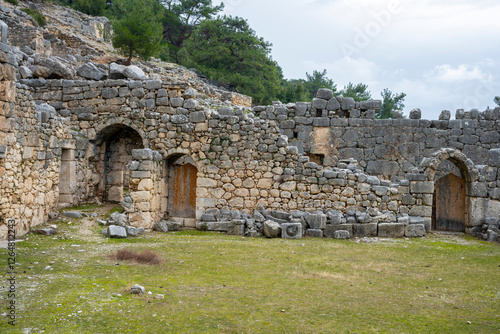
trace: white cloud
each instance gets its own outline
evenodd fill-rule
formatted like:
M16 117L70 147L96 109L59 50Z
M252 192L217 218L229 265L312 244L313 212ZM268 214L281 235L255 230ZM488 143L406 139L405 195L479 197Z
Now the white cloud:
M424 75L426 79L431 80L436 80L447 83L458 83L466 81L485 80L491 81L491 75L485 72L478 66L472 66L464 64L459 65L456 67L454 67L449 64L437 65L433 70L429 72Z

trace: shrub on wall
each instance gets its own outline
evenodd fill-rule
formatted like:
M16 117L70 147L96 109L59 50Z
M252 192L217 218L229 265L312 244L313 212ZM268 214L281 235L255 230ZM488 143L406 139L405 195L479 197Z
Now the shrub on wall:
M44 15L38 11L33 9L26 8L22 8L21 11L22 11L29 15L37 22L39 26L45 26L46 22L46 19Z
M16 0L6 0L6 2L10 3L16 6L18 5L18 1Z

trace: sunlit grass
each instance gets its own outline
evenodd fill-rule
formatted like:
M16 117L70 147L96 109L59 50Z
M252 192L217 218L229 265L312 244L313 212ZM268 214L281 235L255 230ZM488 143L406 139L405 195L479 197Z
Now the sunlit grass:
M167 234L152 233L143 238L112 240L101 237L97 225L89 238L79 238L74 224L62 225L56 238L30 235L29 240L18 244L19 278L17 331L28 328L43 330L48 333L275 333L498 333L500 329L500 245L481 242L467 237L432 236L424 239L383 241L371 243L317 239L288 240L276 239L251 239L197 231L186 231ZM111 254L125 248L138 252L152 250L162 258L160 265L145 265L107 258ZM153 293L140 296L130 294L128 289L137 283ZM0 332L10 328L2 316ZM155 299L154 294L163 294L165 299Z

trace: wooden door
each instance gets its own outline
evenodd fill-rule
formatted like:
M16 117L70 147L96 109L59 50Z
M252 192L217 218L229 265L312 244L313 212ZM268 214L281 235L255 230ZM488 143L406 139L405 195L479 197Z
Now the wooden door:
M168 202L172 203L169 212L171 217L186 218L196 218L196 196L197 174L197 168L190 164L186 164L181 166L176 166L174 170L173 191L173 200Z
M467 212L466 203L466 184L465 180L453 174L450 174L436 181L434 200L433 221L433 228L438 231L465 232L465 221Z

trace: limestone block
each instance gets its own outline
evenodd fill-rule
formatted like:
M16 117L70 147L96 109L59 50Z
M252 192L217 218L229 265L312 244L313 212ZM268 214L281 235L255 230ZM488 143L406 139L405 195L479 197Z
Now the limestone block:
M316 97L320 99L329 100L333 98L334 97L334 93L333 90L324 88L322 88L317 91Z
M433 194L434 192L434 182L428 181L423 181L417 182L413 181L410 185L410 189L411 193L426 194Z
M489 165L495 167L500 167L500 148L496 148L498 149L493 149L489 150L488 154L489 160Z
M149 149L135 149L133 150L132 151L132 159L139 160L153 160L153 150Z
M301 223L286 223L281 225L281 237L284 239L298 239L302 238L302 229L303 227Z
M426 232L425 227L423 224L409 224L411 225L407 225L405 229L405 236L408 237L421 237L425 236Z
M280 224L270 220L266 220L263 224L264 230L264 235L268 238L277 238L281 233L281 228Z
M340 231L345 231L349 232L350 235L353 235L353 231L352 224L340 224L336 225L327 225L323 232L326 238L334 238L335 236L335 232Z
M197 183L197 185L198 187L213 188L217 187L217 181L207 178L198 178Z
M417 108L410 111L410 119L421 119L421 116L422 114L420 109Z
M138 191L136 192L132 192L130 195L130 196L135 203L144 202L148 202L150 201L152 197L151 192L147 191Z
M125 228L120 226L112 225L108 227L107 231L107 235L112 238L126 238L127 236L127 232Z
M273 184L273 180L271 179L265 178L258 180L257 188L262 189L271 189Z
M326 229L327 215L323 214L311 214L306 217L306 220L309 225L311 229Z
M319 229L307 229L305 235L307 237L318 238L322 238L323 236L323 230Z
M328 101L323 99L315 98L311 101L312 108L319 109L325 109L327 105Z
M333 238L336 239L342 240L346 240L351 238L351 235L349 231L345 230L338 230L334 232Z
M376 223L371 223L367 224L353 224L353 236L356 237L360 238L367 237L376 237L378 234L378 224Z
M291 182L286 182L280 185L280 189L284 191L295 191L296 189L296 182L294 181L289 181Z
M154 185L152 180L150 179L145 179L141 180L138 186L138 190L141 191L149 191L153 189Z
M123 188L119 186L112 186L108 191L107 195L107 199L109 202L118 203L122 202L123 198Z
M242 220L234 219L236 220L232 220L229 224L227 230L228 235L244 235L245 229L245 222L246 221Z
M430 206L414 206L410 211L409 215L411 216L430 217L432 216L432 207Z
M400 223L390 224L392 223L382 223L378 225L378 236L381 237L396 238L400 238L404 237L405 233L405 225Z
M147 228L145 229L151 228L152 223L153 221L150 213L148 212L137 212L139 213L134 213L130 214L129 219L130 225L138 228L140 227Z
M170 230L169 229L167 221L163 220L162 221L155 223L152 230L164 233L166 233Z

